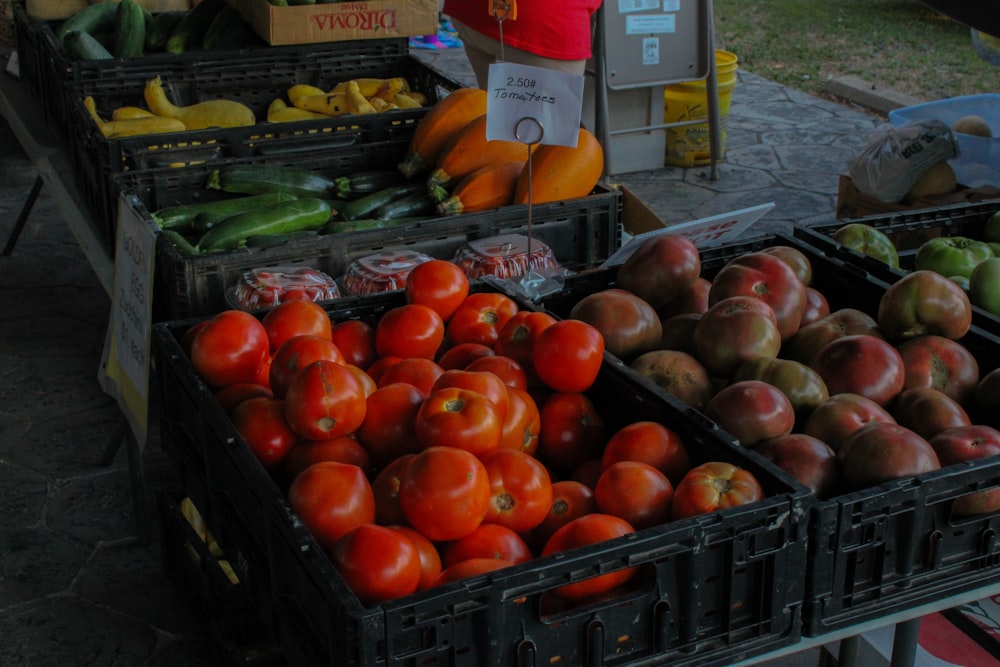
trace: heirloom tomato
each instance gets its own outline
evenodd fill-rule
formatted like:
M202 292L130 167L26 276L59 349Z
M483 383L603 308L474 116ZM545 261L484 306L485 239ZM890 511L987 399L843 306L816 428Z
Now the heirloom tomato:
M569 317L583 321L595 327L603 337L606 351L627 362L643 353L656 349L661 345L662 325L657 313L649 303L632 293L620 288L608 288L584 296L570 310Z
M871 399L855 393L838 393L831 396L815 407L802 426L802 432L816 438L830 446L834 451L838 451L843 442L857 429L869 424L878 422L895 423L895 419L887 410Z
M968 291L970 300L973 305L982 309L993 315L1000 317L1000 257L994 257L981 262L973 271L969 278Z
M883 293L878 306L877 321L881 331L887 340L894 342L927 334L934 334L957 340L966 334L971 326L972 308L969 298L963 289L945 276L931 270L915 270L894 283Z
M983 261L995 255L989 245L985 242L965 237L953 236L929 239L921 244L917 251L914 265L917 270L931 270L947 277L959 276L968 279L976 266Z
M617 279L618 286L638 296L657 309L688 289L699 277L701 270L700 254L696 245L689 239L680 235L662 234L647 238L625 261L618 270Z
M764 497L764 491L756 477L749 471L727 462L710 461L696 466L688 472L674 491L671 516L675 520L699 515L759 501Z
M714 277L709 294L710 306L725 298L735 296L747 296L759 298L769 305L774 312L782 341L786 340L798 330L807 304L806 287L789 264L776 256L760 252L751 252L736 256L727 262Z
M912 476L939 469L941 465L936 453L927 440L906 427L893 423L879 423L868 424L857 430L848 437L837 451L845 480L851 489L864 488L895 479Z
M896 268L900 267L898 252L894 244L887 235L873 226L861 223L849 223L837 229L831 237L843 245L864 255L872 257L885 263L891 267Z
M399 503L408 523L432 541L456 540L473 532L482 522L489 508L491 495L488 472L480 460L469 451L452 447L433 446L423 450L407 463L400 479Z
M752 447L760 441L790 433L795 423L794 406L781 389L769 383L759 380L740 380L725 386L716 393L705 407L704 414L726 431L738 439L743 446Z
M363 605L367 606L409 595L416 591L421 579L422 570L419 552L407 535L391 528L370 523L357 526L340 538L333 547L331 557L333 564Z
M797 420L801 421L808 416L817 405L829 397L829 391L824 381L816 371L805 364L790 359L759 357L743 363L732 376L731 381L754 380L764 381L780 389L792 403Z
M861 394L884 407L904 388L906 370L902 357L896 348L880 337L864 334L837 337L817 352L810 365L824 381L830 395L845 393Z

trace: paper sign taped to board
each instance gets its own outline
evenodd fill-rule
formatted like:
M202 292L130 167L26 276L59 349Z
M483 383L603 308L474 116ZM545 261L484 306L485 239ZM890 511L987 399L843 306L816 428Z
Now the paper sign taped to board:
M676 32L676 14L639 15L632 15L626 16L626 34L630 35L651 34L667 34Z
M550 69L505 62L499 62L489 66L486 136L488 140L518 141L528 144L537 143L575 147L578 139L582 110L584 77Z
M639 234L633 237L602 264L603 267L621 265L646 239L663 234L672 234L684 236L700 247L733 241L742 234L768 211L774 207L774 202L768 203L731 212L712 216Z

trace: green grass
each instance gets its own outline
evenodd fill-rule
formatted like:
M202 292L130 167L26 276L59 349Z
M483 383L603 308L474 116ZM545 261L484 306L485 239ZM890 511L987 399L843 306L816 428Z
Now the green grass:
M914 0L714 0L716 47L736 53L741 69L806 92L821 95L828 78L847 75L857 76L877 87L896 91L927 101L962 95L1000 92L1000 68L981 60L975 53L968 28L952 21Z

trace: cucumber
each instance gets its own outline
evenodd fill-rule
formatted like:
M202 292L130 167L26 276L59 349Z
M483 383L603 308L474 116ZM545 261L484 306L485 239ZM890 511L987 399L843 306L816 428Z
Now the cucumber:
M163 50L170 35L187 12L183 10L172 10L155 14L152 20L146 30L144 47L146 51L153 52L157 52Z
M295 196L289 194L272 192L264 194L233 198L183 205L162 208L152 213L152 218L161 229L169 229L177 231L191 230L196 217L200 215L209 215L221 218L276 203L294 200Z
M209 27L216 16L226 5L225 0L204 0L187 12L171 33L164 47L165 52L178 54L190 51L199 50L203 39Z
M257 42L257 35L253 28L243 17L240 11L227 4L214 18L202 40L201 47L205 50L237 50Z
M250 236L286 234L303 230L318 230L330 220L331 209L328 203L322 199L309 197L274 204L232 216L221 222L203 235L196 246L201 251L231 250L238 247Z
M403 176L396 168L392 170L377 170L360 172L346 176L339 177L335 179L336 196L341 199L353 199L389 187L401 184L405 180Z
M212 172L206 185L210 189L216 189L231 193L256 194L279 192L304 197L329 197L334 187L334 181L320 174L303 168L266 164L257 165L234 165L224 166Z
M62 42L69 33L78 31L93 34L97 32L114 30L118 5L113 2L99 2L90 5L76 12L62 23L56 31L56 38Z
M436 210L438 201L432 193L423 191L391 201L375 210L373 217L384 220L394 220L400 218L428 215Z
M112 53L94 37L90 33L82 31L72 31L65 36L63 40L64 47L70 56L76 60L94 60L113 59L114 57Z
M143 9L135 0L120 0L116 14L115 28L114 57L119 58L130 58L142 56L145 42L145 31L146 27Z
M175 230L168 229L164 229L160 231L168 241L172 243L182 255L189 256L195 256L199 254L197 248L190 243L187 238Z
M340 218L349 221L372 217L376 210L392 201L418 193L426 191L426 184L422 182L409 182L404 184L381 189L363 197L350 201L339 209Z

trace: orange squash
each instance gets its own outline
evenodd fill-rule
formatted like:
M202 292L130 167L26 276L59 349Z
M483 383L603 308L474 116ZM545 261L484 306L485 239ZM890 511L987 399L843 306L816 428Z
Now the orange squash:
M527 204L530 184L533 205L582 197L590 194L600 178L604 165L603 150L598 140L589 130L580 127L577 147L542 145L532 155L529 182L529 168L525 168L519 177L514 197L513 204Z
M487 118L484 114L469 122L451 139L442 151L436 163L436 167L428 177L428 186L443 185L457 181L481 167L500 162L515 161L526 161L529 153L537 148L537 144L529 145L516 141L494 140L488 141L486 137Z
M517 181L524 165L524 161L510 161L491 164L480 168L465 176L458 182L450 195L438 204L437 211L443 215L478 212L498 208L512 203Z
M407 178L411 178L432 168L442 150L451 137L473 119L486 113L487 95L485 91L477 88L462 88L453 91L431 107L415 129L406 153L397 167Z

